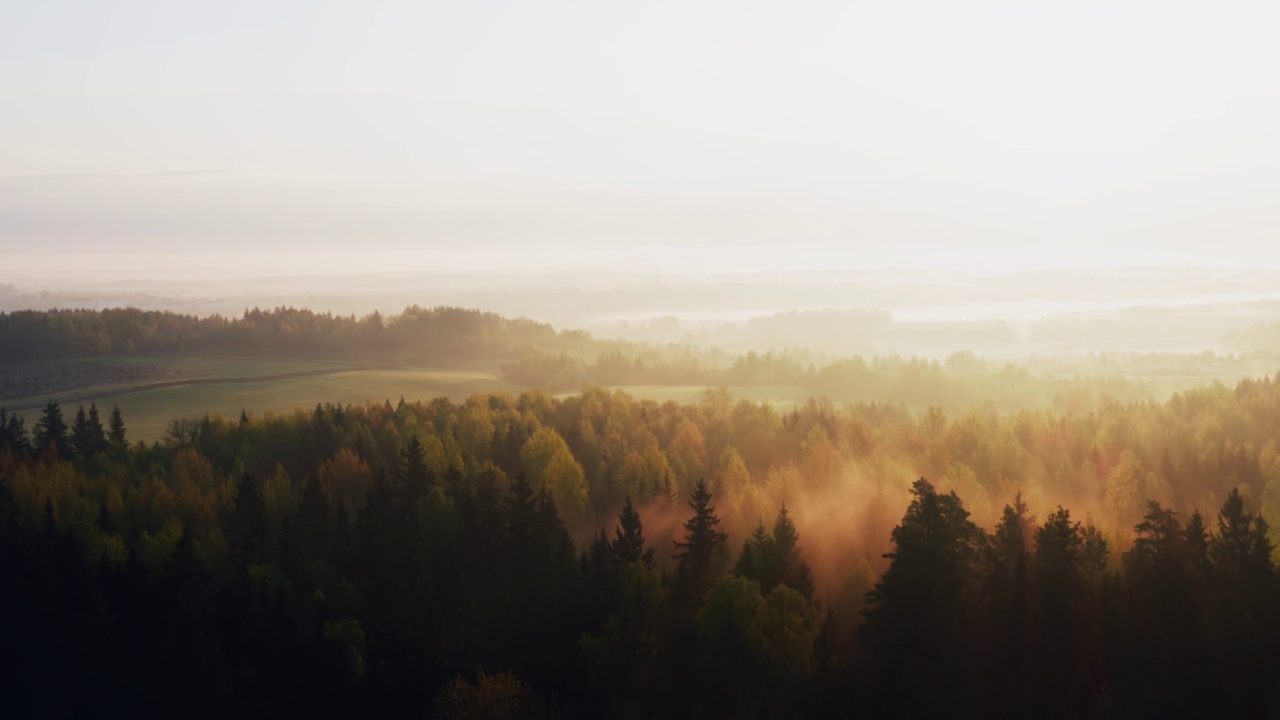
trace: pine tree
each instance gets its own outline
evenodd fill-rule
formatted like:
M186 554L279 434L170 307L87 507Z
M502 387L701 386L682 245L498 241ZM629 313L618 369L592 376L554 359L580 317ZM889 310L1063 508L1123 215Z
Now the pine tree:
M5 408L0 407L0 450L8 446L16 455L29 454L31 450L24 419L15 413L7 414Z
M537 498L525 474L520 472L512 483L509 496L503 499L502 503L506 522L506 532L507 540L512 549L518 550L526 546L534 534L537 509Z
M922 477L911 488L913 498L900 524L891 533L894 550L884 555L891 563L867 598L866 621L859 632L876 662L882 712L906 716L941 716L944 705L951 708L968 687L964 654L972 644L969 635L975 602L970 586L983 536L954 492L942 495ZM924 696L915 691L921 677L928 677L934 691Z
M718 578L723 574L728 559L726 549L727 535L716 528L720 521L710 503L712 498L703 480L699 479L691 495L690 507L695 513L684 525L686 536L684 541L675 543L678 552L674 556L679 562L676 574L676 586L688 602L699 603Z
M128 448L130 444L126 437L126 429L119 406L114 406L109 421L109 426L108 439L112 447L123 449Z
M1032 641L1029 582L1030 546L1035 530L1034 521L1019 491L1012 504L1004 507L1001 518L985 548L985 595L987 602L987 623L990 628L992 670L1009 679L1009 691L998 695L1001 711L995 714L1013 717L1024 711L1030 701L1031 685L1029 678Z
M401 502L409 509L416 508L419 502L425 498L434 482L434 475L426 465L424 449L419 438L414 435L401 450L399 463L396 469L396 478L398 482Z
M624 565L641 561L651 569L654 565L654 549L645 549L645 541L640 517L628 495L622 510L619 515L619 525L615 532L616 536L611 545L612 552L620 564Z
M798 531L789 516L785 503L783 503L776 519L772 532L773 548L776 558L777 573L775 582L767 588L762 585L762 591L770 591L778 584L783 584L797 591L808 600L812 600L813 588L813 580L811 571L800 555Z
M759 582L763 573L764 566L772 553L772 540L761 519L758 523L750 538L745 542L734 570L734 574Z
M92 440L88 417L82 404L80 405L71 428L70 440L72 451L77 455L86 457L92 455Z
M88 415L88 428L89 450L89 455L96 455L106 451L109 446L99 414L95 403L91 403Z
M1124 556L1124 563L1130 571L1146 575L1159 574L1174 577L1180 576L1186 552L1185 542L1187 534L1177 519L1177 513L1170 509L1164 509L1157 501L1147 501L1147 511L1142 520L1135 526L1136 538L1132 547Z
M1269 578L1274 568L1271 560L1272 546L1267 536L1268 526L1265 520L1244 510L1244 501L1238 489L1233 489L1218 514L1218 533L1212 537L1209 543L1209 555L1218 578L1229 586L1239 588L1257 584Z
M1209 551L1210 538L1201 513L1196 510L1188 520L1185 527L1184 534L1188 566L1189 570L1196 579L1201 580L1207 579L1210 570Z
M67 459L71 458L71 449L68 438L68 428L63 417L62 410L55 401L50 400L44 408L41 419L36 426L36 437L37 449L42 452L52 445L60 458Z

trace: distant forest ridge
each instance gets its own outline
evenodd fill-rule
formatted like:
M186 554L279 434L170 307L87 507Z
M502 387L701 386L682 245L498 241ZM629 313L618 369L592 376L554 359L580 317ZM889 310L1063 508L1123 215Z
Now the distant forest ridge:
M983 405L1002 410L1033 406L1084 406L1105 395L1124 401L1147 399L1159 394L1153 384L1123 379L1107 366L1089 378L1044 367L1038 372L1021 363L986 361L962 350L942 361L897 356L822 358L804 350L736 355L679 344L658 345L596 338L581 330L557 330L549 324L464 308L410 306L398 315L342 316L289 307L246 310L241 317L198 316L131 308L98 310L68 309L0 313L0 365L113 356L182 354L304 357L413 365L453 366L463 362L488 361L510 381L555 392L579 391L586 386L662 386L739 387L792 386L810 394L842 400L902 402L917 407L938 406L953 410ZM1187 359L1156 355L1161 370Z
M314 354L366 357L411 351L457 356L493 356L513 353L517 347L538 344L569 346L591 340L585 333L557 332L549 325L522 318L509 319L493 313L449 307L426 309L412 305L399 314L385 318L377 312L358 318L289 307L246 310L241 318L212 315L207 317L130 308L96 310L62 309L0 313L0 362L13 363L117 355L185 353Z

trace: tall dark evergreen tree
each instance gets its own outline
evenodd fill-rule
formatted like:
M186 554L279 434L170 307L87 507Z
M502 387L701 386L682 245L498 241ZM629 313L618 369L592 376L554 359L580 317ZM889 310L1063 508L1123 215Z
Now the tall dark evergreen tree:
M96 455L106 451L109 447L107 438L95 403L91 403L88 415L88 434L90 455Z
M884 556L892 562L867 597L866 621L859 633L875 661L874 685L880 712L902 716L938 716L959 703L972 706L976 699L965 696L973 687L970 667L963 661L973 644L975 597L971 587L984 533L971 522L956 493L940 494L923 477L912 485L912 500L901 523L890 534L895 549ZM930 693L919 693L919 678L929 678Z
M1280 668L1275 649L1280 646L1280 599L1266 520L1245 510L1244 499L1238 489L1233 489L1220 510L1217 521L1218 532L1210 538L1209 549L1218 603L1219 651L1215 659L1224 685L1223 692L1238 704L1232 713L1242 716L1262 717L1269 714L1261 700L1268 699L1275 708L1280 709L1280 690L1273 690L1270 698L1255 691L1257 687L1275 687L1273 672Z
M71 428L70 438L71 448L76 455L87 457L95 456L106 449L107 443L105 434L95 404L91 404L90 410L87 414L83 405L79 406L76 416Z
M734 574L753 580L760 581L765 565L772 554L772 547L773 541L760 518L752 534L745 543L734 568Z
M537 497L524 473L518 473L512 483L509 495L501 500L506 518L506 536L510 549L515 550L526 548L534 535L537 515Z
M419 502L425 498L434 482L434 475L425 463L425 451L418 436L412 436L401 450L396 475L401 502L408 508L416 508Z
M775 554L776 580L766 588L762 584L762 591L768 592L779 583L797 591L808 600L812 600L814 583L811 571L800 553L799 535L794 522L790 519L785 502L781 507L775 521L772 532L773 550Z
M813 588L813 578L810 570L800 554L798 544L798 532L784 504L775 520L772 532L766 532L763 523L759 523L751 538L745 544L734 572L748 579L757 581L763 594L767 594L780 584L796 590L808 600L812 600Z
M1218 531L1209 541L1209 554L1220 581L1232 586L1244 586L1266 582L1274 569L1271 557L1273 548L1268 537L1268 525L1264 519L1246 511L1243 498L1238 489L1233 489L1219 512L1217 523Z
M71 458L71 448L68 436L68 427L63 417L62 411L57 402L50 400L43 409L41 418L36 427L36 442L38 451L43 452L52 445L60 458L67 459Z
M619 525L615 532L615 538L611 544L612 552L620 564L624 565L640 561L652 569L654 565L654 552L652 548L646 549L642 526L640 517L634 506L629 495L619 515Z
M88 456L92 454L92 441L88 418L84 407L80 404L70 430L70 442L73 453L82 456Z
M717 529L720 521L710 503L712 497L703 480L699 479L692 492L689 505L695 514L683 524L686 532L685 541L675 541L677 551L674 556L678 561L675 581L677 590L694 608L724 572L728 563L727 546L727 535Z
M1097 619L1090 613L1094 589L1093 577L1097 572L1095 552L1096 540L1079 522L1072 521L1067 510L1059 506L1037 531L1033 567L1038 590L1036 647L1038 652L1038 706L1034 715L1052 714L1062 707L1072 717L1091 716L1100 712L1105 701L1105 690L1098 675L1101 662L1098 647L1092 641L1098 636Z
M985 550L985 595L987 604L986 621L989 628L989 662L993 670L1007 679L1008 690L994 699L993 713L1013 718L1030 707L1031 640L1030 549L1035 530L1034 520L1019 491L1011 505L1006 505Z
M118 448L126 448L130 446L126 436L126 429L119 406L118 405L113 407L109 421L108 434L108 439L111 446Z
M25 425L25 419L15 413L6 415L5 409L0 407L0 451L6 447L10 448L15 455L25 455L31 452L30 442Z

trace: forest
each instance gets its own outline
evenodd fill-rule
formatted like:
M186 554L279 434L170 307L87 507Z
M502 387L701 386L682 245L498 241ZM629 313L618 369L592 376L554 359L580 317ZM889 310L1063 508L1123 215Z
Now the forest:
M1275 716L1280 710L1280 580L1274 560L1280 517L1280 382L1269 377L1178 393L1165 402L1098 399L1060 409L911 410L905 403L813 401L786 412L709 389L697 403L656 403L598 387L561 399L540 390L475 395L467 400L318 406L287 413L173 420L163 443L132 442L121 412L48 403L34 424L0 410L0 615L13 667L0 709L6 716L84 715L104 706L150 715L352 714L433 717L913 717L961 714L992 717Z
M462 308L409 306L399 315L342 316L287 307L246 310L241 317L199 316L136 309L19 311L0 314L0 397L7 385L20 385L5 368L37 366L38 376L47 363L117 357L194 355L324 359L378 364L457 368L480 362L495 367L507 381L556 393L576 392L587 386L789 387L797 397L827 397L833 400L904 403L916 411L934 405L953 413L979 406L1008 413L1022 408L1085 407L1106 396L1121 401L1137 401L1220 377L1239 378L1253 373L1248 361L1208 353L1091 355L1070 360L1043 358L1019 362L986 360L966 351L952 352L943 360L898 355L832 356L801 348L734 354L712 347L678 343L658 344L596 338L581 330L557 330L548 324Z

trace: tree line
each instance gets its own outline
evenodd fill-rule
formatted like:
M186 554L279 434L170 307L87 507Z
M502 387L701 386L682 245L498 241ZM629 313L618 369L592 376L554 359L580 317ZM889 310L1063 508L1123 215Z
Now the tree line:
M1105 366L1081 376L1052 366L1036 371L1023 364L985 361L968 352L957 352L944 361L899 356L830 358L798 350L737 354L676 344L662 346L595 338L583 331L561 330L530 320L453 307L422 308L412 305L397 315L341 316L288 307L246 310L242 317L204 316L132 309L21 311L0 314L0 364L117 356L184 354L215 354L304 357L390 363L453 362L461 359L490 361L509 381L554 392L579 390L586 386L672 385L758 387L787 386L812 395L868 402L902 402L919 409L934 404L953 412L978 405L1006 411L1024 407L1062 407L1093 402L1105 395L1126 401L1153 396L1155 386L1108 376Z
M82 714L103 706L154 714L354 713L451 717L824 717L837 713L911 717L961 713L1001 716L1199 715L1260 718L1280 712L1280 597L1270 525L1259 509L1269 471L1254 443L1273 434L1280 393L1270 380L1176 397L1167 404L1104 405L1078 417L956 418L876 405L837 411L818 402L784 415L713 392L694 405L647 403L602 390L560 401L538 392L476 396L465 403L327 405L283 415L175 422L164 443L131 442L118 411L103 425L93 405L69 422L50 402L30 432L9 414L0 421L0 617L16 669L3 702L6 715ZM980 482L970 476L1020 471L1011 441L1043 466L1056 448L1079 460L1079 514L1038 481ZM1181 457L1154 439L1187 444L1197 472L1188 484L1175 477ZM1139 469L1152 452L1169 452L1171 476ZM1003 497L999 511L978 513L967 498ZM907 473L936 463L947 469L932 482ZM1207 517L1188 507L1222 490Z
M542 343L550 347L573 347L579 340L574 333L558 333L548 325L521 318L512 320L492 313L449 307L427 309L410 305L401 313L384 318L378 311L360 318L289 307L245 310L243 317L198 316L162 311L145 311L134 308L94 310L82 309L26 310L0 314L0 364L117 355L195 353L288 354L333 357L390 357L410 353L452 357L507 356L524 345Z

